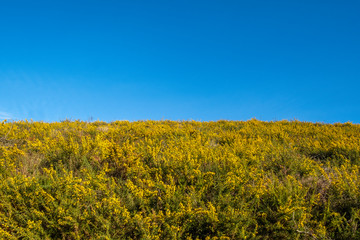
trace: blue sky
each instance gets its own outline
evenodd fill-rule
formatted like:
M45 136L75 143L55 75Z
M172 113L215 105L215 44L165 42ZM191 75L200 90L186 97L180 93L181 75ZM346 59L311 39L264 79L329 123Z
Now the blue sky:
M32 119L38 121L58 121L66 119L97 120L103 121L160 119L213 121L222 119L233 120L246 120L255 118L266 121L288 119L317 122L360 122L360 1L316 0L273 1L265 0L239 1L185 0L166 1L114 0L66 0L42 1L0 0L0 119Z

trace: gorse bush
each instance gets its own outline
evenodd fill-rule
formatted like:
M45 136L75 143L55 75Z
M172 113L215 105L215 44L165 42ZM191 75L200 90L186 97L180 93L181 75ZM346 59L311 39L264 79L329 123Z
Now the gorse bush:
M67 121L54 123L16 121L0 123L0 239L260 239L360 239L359 225L360 221L360 126L355 124L318 124L295 121L263 122L254 119L246 122L229 121L207 122L144 121L136 122L118 121L110 123L98 122Z

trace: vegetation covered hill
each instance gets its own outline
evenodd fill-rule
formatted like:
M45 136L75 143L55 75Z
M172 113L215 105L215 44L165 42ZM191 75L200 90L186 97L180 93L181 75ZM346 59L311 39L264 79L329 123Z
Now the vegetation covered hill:
M295 121L265 122L252 120L245 122L229 121L207 122L143 121L137 122L117 121L112 123L71 121L51 123L21 121L0 123L0 239L360 239L360 177L359 173L360 157L360 126L353 124L318 124Z

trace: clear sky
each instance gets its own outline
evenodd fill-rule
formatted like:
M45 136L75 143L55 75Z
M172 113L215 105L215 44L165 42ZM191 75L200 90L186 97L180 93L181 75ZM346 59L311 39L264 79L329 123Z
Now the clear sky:
M334 0L261 0L214 1L186 0L147 1L135 0L42 0L0 0L0 119L32 119L38 121L56 121L71 119L112 121L117 120L190 120L213 121L222 119L231 120L247 120L253 118L269 121L282 119L318 122L347 122L360 123L360 1Z

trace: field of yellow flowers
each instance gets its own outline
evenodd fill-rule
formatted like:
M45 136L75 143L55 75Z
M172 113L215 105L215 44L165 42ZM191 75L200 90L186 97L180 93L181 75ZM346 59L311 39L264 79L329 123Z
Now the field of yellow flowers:
M117 121L109 123L103 122L64 121L51 123L22 121L12 122L0 121L0 239L208 239L360 239L360 125L348 123L342 124L326 124L292 121L263 122L254 119L246 122L234 121L200 122L192 121Z

